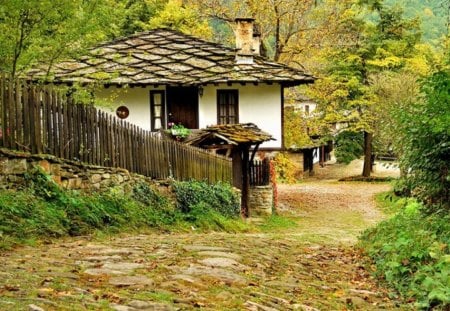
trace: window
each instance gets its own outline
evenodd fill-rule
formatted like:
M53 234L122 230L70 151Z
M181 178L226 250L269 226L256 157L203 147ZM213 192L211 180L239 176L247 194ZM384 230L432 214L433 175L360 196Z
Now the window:
M309 105L305 105L304 108L305 108L304 111L305 109L305 114L308 115L309 115L310 111L310 106Z
M217 113L218 117L217 124L235 124L239 122L238 115L239 108L238 103L238 90L217 90Z
M150 95L151 117L151 129L152 131L156 131L160 129L165 128L165 106L164 91L150 91Z

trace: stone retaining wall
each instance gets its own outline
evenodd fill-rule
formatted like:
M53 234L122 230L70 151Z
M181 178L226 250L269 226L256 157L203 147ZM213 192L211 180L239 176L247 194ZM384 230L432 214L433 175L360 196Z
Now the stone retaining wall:
M59 185L63 188L67 189L91 191L102 191L112 187L122 187L127 190L131 190L132 186L139 182L145 182L153 184L161 191L169 195L171 190L168 182L163 180L157 181L138 174L130 174L127 170L118 168L112 168L89 165L77 162L60 159L50 155L36 155L0 148L0 188L5 189L26 186L26 179L27 174L31 174L36 168L40 168L54 180ZM273 197L273 190L272 186L258 186L250 188L249 203L249 209L250 217L263 216L272 214Z
M250 188L249 201L249 217L268 216L272 214L273 200L273 187L270 185L266 186L255 186Z
M63 188L70 189L77 189L101 191L114 186L119 186L132 185L140 181L151 181L143 176L135 174L130 174L127 170L118 168L111 168L89 165L84 164L72 161L62 160L49 155L33 155L25 153L14 152L6 149L0 149L0 188L13 188L25 184L26 180L26 175L32 172L36 167L40 167L46 174L50 175L53 180Z

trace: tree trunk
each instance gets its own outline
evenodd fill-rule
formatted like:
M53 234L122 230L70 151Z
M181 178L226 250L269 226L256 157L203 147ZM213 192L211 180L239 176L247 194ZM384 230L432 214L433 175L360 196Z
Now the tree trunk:
M364 160L362 176L365 177L370 177L370 176L372 169L372 157L371 159L372 153L372 147L373 133L371 133L364 131Z

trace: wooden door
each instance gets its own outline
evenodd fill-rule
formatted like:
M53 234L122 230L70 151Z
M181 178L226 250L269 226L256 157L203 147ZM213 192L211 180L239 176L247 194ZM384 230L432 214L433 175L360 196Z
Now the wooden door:
M198 129L198 116L199 112L198 105L198 87L167 87L167 102L168 110L169 122L180 123L187 128L192 129Z

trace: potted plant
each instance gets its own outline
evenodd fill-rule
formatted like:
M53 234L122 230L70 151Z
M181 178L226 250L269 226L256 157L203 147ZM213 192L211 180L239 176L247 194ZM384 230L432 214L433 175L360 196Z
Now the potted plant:
M190 135L191 131L191 130L187 128L183 125L180 123L178 124L173 124L170 128L170 132L173 137L178 141L182 141L183 140Z

